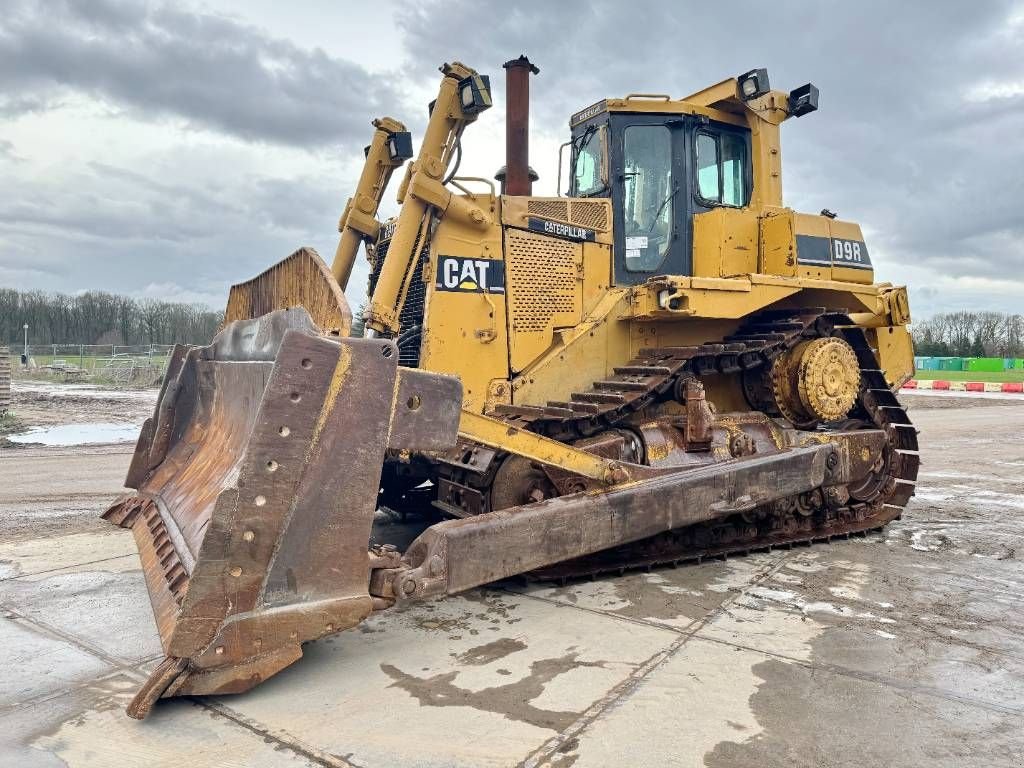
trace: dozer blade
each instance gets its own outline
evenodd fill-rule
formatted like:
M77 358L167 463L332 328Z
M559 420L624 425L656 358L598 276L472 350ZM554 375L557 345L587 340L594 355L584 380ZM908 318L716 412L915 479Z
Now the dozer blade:
M397 367L398 351L391 341L323 337L304 308L298 307L228 324L208 347L176 348L153 416L143 427L125 485L138 492L115 503L103 517L134 532L165 656L128 708L128 715L142 719L159 697L243 692L300 658L302 643L357 625L374 608L368 585L371 564L380 568L382 556L367 551L386 450L444 450L455 444L461 405L461 387L457 379Z

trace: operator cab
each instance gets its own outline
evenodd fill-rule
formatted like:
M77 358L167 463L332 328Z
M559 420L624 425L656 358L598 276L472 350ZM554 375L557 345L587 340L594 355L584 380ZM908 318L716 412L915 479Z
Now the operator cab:
M615 236L614 281L620 285L639 284L656 275L692 275L692 217L717 207L743 208L749 204L752 186L750 129L744 126L713 120L704 115L657 111L659 98L669 110L674 103L666 97L627 98L626 103L634 102L638 111L611 111L603 101L573 116L571 122L572 138L569 145L571 156L567 195L571 197L611 197Z

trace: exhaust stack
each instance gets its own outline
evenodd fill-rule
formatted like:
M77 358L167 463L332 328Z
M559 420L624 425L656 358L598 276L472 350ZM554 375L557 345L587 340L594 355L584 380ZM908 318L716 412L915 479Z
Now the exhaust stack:
M529 79L531 74L538 74L539 70L524 54L517 59L507 61L503 66L506 71L506 166L498 172L495 178L502 182L502 193L509 195L530 195L532 191L532 182L538 178L537 174L529 165Z

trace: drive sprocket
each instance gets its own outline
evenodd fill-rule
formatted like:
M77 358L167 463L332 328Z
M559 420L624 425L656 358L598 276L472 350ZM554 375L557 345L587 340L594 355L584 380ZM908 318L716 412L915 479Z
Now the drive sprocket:
M830 336L801 342L776 360L771 371L771 381L776 403L783 415L800 429L813 428L817 423L840 420L847 415L856 401L860 387L861 375L856 355L849 343L840 337Z

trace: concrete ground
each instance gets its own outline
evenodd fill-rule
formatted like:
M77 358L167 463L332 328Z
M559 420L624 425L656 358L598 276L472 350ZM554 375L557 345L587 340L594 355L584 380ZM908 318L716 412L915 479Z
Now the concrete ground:
M919 492L901 521L868 538L560 586L511 583L373 618L356 629L310 645L299 663L245 695L161 702L145 722L129 720L122 709L161 653L131 534L97 521L95 514L118 492L129 458L127 446L0 449L0 764L15 766L558 766L708 766L719 768L826 766L1024 766L1024 419L1024 402L909 400L925 453Z

